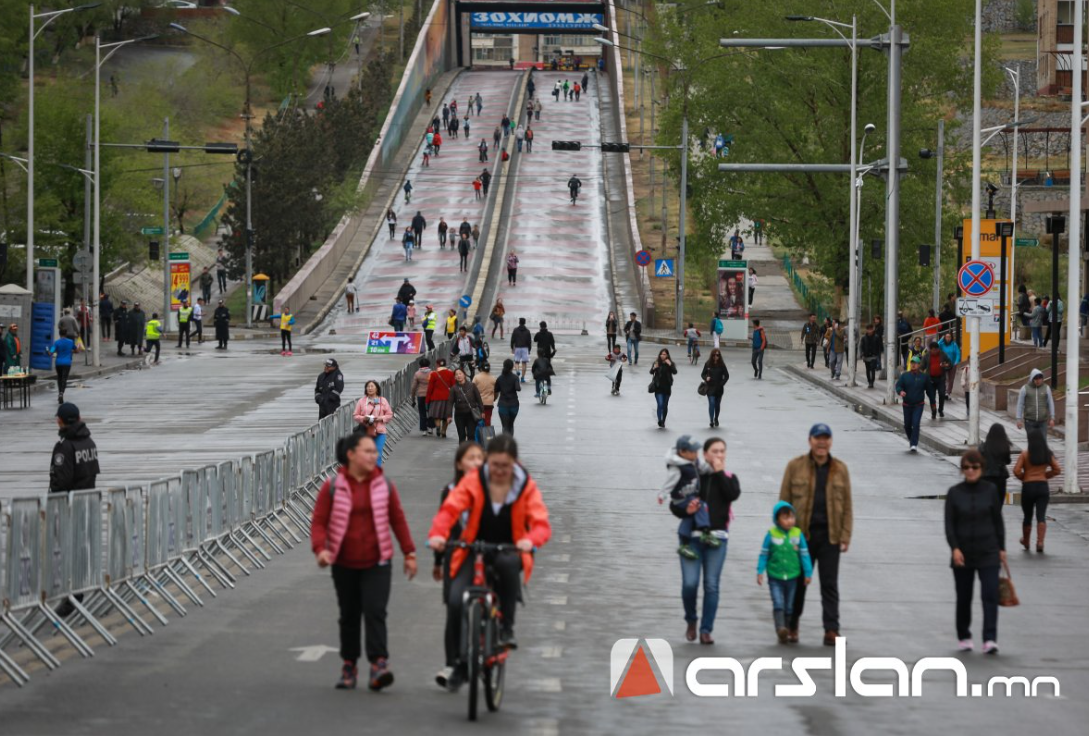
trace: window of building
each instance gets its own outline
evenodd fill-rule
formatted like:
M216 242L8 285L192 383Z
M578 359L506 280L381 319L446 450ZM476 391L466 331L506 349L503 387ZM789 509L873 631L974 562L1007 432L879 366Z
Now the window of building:
M1060 0L1057 4L1057 24L1064 25L1072 25L1074 22L1074 2L1071 0Z

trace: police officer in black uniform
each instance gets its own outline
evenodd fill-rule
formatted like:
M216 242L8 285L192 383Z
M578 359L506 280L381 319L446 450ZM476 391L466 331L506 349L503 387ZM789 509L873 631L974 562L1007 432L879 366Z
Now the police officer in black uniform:
M96 445L90 436L90 431L81 419L78 407L74 403L66 402L57 407L56 418L60 439L53 448L50 469L50 493L58 493L80 490L93 489L100 470ZM76 609L67 597L54 611L58 616L66 617ZM76 594L76 600L82 601L82 594Z
M336 360L328 357L325 362L324 370L317 378L315 393L315 401L319 406L319 419L332 415L341 404L341 394L344 388L344 379Z

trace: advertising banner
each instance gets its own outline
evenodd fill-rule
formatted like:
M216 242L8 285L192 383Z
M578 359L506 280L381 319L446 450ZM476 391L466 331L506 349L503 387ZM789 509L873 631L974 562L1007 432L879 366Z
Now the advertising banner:
M369 333L366 351L367 354L420 354L423 341L423 334L419 332L412 332L374 331Z
M719 260L717 282L718 315L724 324L723 338L730 340L746 340L748 326L747 321L748 311L746 282L747 274L747 261Z
M567 12L533 12L512 11L508 12L471 12L470 23L472 29L503 30L577 30L594 31L594 24L604 24L604 15L595 13Z
M172 311L177 311L180 307L181 301L188 301L190 297L190 262L186 261L170 261L171 289L171 299L170 306Z

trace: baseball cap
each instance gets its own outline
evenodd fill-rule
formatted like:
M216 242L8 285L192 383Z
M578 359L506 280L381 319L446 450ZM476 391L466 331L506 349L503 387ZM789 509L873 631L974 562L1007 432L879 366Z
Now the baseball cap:
M61 419L64 423L69 424L75 421L78 421L80 417L80 412L77 406L70 402L65 402L59 406L55 416Z
M332 358L325 359L325 366L330 367L338 367L338 364L336 360Z
M699 451L703 445L689 435L682 435L676 440L675 447L675 451Z
M826 436L831 437L833 433L831 429L827 424L821 423L817 423L812 426L809 432L809 437L815 437Z
M920 356L916 355L911 358L910 362L913 363L921 363L922 361Z

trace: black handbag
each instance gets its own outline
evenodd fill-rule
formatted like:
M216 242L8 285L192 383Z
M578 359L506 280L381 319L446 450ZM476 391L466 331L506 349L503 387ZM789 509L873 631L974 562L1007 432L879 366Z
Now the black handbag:
M709 392L709 384L705 381L700 383L697 389L697 393L702 396L707 396Z

